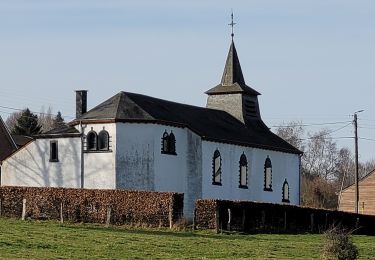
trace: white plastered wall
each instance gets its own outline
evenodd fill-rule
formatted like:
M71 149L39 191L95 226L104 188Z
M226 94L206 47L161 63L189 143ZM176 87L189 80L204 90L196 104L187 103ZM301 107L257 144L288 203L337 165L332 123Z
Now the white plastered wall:
M5 160L2 165L1 185L6 186L22 186L45 187L61 187L80 188L80 137L69 138L37 139L27 145ZM50 162L50 141L58 141L58 162Z
M290 195L290 204L299 205L299 155L247 147L206 141L202 141L202 147L203 187L202 198L215 198L231 200L248 200L265 202L282 203L282 186L286 178L289 185ZM220 152L222 160L222 186L212 184L213 177L213 171L212 160L214 152L217 148ZM239 160L243 152L246 155L248 163L248 189L239 188ZM272 191L264 191L264 163L268 155L272 163Z
M92 151L83 153L84 157L84 188L107 189L116 189L115 166L116 142L116 123L99 123L97 124L84 124L83 129L84 137L91 131L95 131L99 135L100 131L104 130L108 132L109 136L109 151ZM76 127L80 132L80 126L78 125Z
M192 214L194 206L194 200L201 197L201 156L196 157L201 154L201 144L200 137L191 132L189 129L156 124L128 123L117 123L117 143L116 168L117 188L149 190L184 193L184 215L188 217ZM166 130L169 135L173 131L176 141L176 155L164 154L161 153L161 142L163 134Z

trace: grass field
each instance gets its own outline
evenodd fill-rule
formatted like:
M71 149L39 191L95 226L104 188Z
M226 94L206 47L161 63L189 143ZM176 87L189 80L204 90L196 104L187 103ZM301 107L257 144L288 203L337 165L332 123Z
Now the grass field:
M197 231L193 232L173 231L166 229L148 229L125 227L114 227L106 228L100 225L86 224L60 224L56 222L44 221L28 221L0 218L0 259L83 259L87 258L114 259L134 258L171 259L189 259L224 258L239 259L243 258L254 259L318 259L322 245L321 235L279 235L263 234L259 235L215 234L210 231ZM354 240L360 251L360 259L375 259L375 237L355 236Z

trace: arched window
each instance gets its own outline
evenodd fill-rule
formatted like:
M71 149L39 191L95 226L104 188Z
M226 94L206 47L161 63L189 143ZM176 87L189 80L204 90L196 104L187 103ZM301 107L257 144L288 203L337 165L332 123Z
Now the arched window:
M98 139L98 149L101 150L109 150L109 135L107 131L103 129L103 130L99 132Z
M174 134L172 132L169 134L168 143L168 150L170 154L176 154L176 142Z
M95 131L91 130L87 135L86 137L87 141L87 150L92 150L90 151L97 150L97 135Z
M161 153L163 154L167 154L176 155L176 140L174 135L171 130L171 132L170 134L165 130L164 134L163 132L162 140Z
M169 135L166 130L165 131L162 137L162 147L161 152L164 153L168 153L169 141Z
M282 191L282 202L290 203L288 202L290 202L289 197L289 185L286 179L285 180L283 184Z
M217 185L221 185L221 176L222 172L221 167L221 156L219 150L215 150L212 163L213 165L213 183L211 184Z
M239 165L240 171L239 169L240 177L240 181L239 188L248 188L247 184L248 174L248 167L247 158L245 154L243 153L240 157Z
M272 165L271 160L268 155L265 161L264 170L264 190L267 191L272 191Z

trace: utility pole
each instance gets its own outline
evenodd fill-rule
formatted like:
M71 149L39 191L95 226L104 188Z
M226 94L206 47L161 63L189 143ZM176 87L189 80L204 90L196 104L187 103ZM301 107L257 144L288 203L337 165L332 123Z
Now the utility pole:
M359 212L359 176L358 167L359 169L358 162L358 122L357 114L364 111L365 110L360 110L354 113L354 115L355 141L355 213L358 214Z

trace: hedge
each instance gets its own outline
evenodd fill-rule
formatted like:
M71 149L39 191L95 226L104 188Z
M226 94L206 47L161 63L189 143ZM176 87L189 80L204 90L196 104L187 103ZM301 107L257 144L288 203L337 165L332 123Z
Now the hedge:
M212 200L203 200L196 200L196 205L195 224L197 228L203 228L216 229L218 233L221 230L232 230L250 233L319 233L324 231L334 225L339 225L344 228L352 230L355 229L357 234L375 235L375 216L351 213L349 212L312 208L298 206L286 204L278 204L244 201Z
M178 193L164 192L136 191L122 190L118 189L114 190L59 188L18 187L5 186L0 188L0 212L1 216L10 217L17 217L21 218L23 214L23 204L25 199L24 217L34 219L45 219L66 220L74 222L83 222L120 224L147 224L151 226L169 226L171 222L175 222L181 217L183 209L183 194Z

